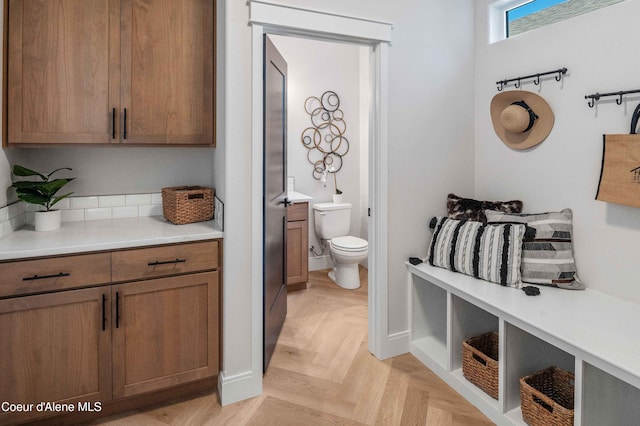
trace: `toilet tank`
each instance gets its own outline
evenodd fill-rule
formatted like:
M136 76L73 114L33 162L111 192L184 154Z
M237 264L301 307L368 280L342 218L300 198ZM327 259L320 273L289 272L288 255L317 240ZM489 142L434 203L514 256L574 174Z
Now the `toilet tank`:
M328 202L324 203L317 203L313 205L316 235L321 239L326 240L341 236L346 236L349 234L350 222L350 217L352 205L349 203L339 203Z

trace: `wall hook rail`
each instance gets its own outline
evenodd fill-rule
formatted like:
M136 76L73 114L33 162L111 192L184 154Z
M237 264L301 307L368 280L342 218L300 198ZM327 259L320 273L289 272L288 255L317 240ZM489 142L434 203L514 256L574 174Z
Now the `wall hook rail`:
M520 88L523 80L534 79L534 84L539 85L541 76L551 75L555 75L555 80L559 82L562 80L563 76L567 73L568 69L566 67L560 69L539 73L508 79L501 80L496 82L497 88L498 91L502 91L509 83L514 82L515 88Z
M597 93L589 95L585 95L585 99L589 99L587 105L591 108L595 107L595 103L604 97L609 97L616 96L619 98L615 100L617 105L622 105L624 96L630 94L640 93L640 89L636 89L634 90L630 90L614 92L604 93Z

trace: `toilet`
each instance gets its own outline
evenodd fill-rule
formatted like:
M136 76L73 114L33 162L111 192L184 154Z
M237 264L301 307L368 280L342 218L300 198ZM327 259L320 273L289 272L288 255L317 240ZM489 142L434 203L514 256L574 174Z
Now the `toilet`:
M322 241L326 242L329 246L331 258L336 266L329 273L329 278L339 286L346 289L356 289L360 287L358 264L366 259L368 255L368 242L363 239L348 235L349 231L352 205L348 203L340 203L327 202L313 204L316 236Z

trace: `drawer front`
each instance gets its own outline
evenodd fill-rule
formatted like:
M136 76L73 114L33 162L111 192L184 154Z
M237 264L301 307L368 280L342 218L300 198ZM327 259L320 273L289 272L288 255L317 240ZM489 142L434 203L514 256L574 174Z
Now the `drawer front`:
M95 254L78 255L29 260L13 261L0 264L0 297L14 296L24 294L54 291L64 289L109 283L111 278L110 259L110 253L99 253Z
M287 207L287 222L295 221L308 220L308 202L298 203L291 205Z
M116 251L112 253L112 282L117 282L165 276L217 269L218 267L218 241L207 241L205 242L189 243L166 246L150 247L139 249Z

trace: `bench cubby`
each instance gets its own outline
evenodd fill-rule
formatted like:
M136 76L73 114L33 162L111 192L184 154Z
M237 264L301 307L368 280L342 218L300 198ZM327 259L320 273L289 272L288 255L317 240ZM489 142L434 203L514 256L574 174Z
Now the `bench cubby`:
M425 264L413 265L407 263L411 298L410 307L410 352L498 425L526 425L522 418L519 385L520 378L553 365L575 374L574 424L579 426L612 424L627 425L637 424L640 412L640 340L634 330L640 322L640 306L594 290L572 291L541 287L541 296L529 297L520 290L501 286ZM491 331L499 332L499 396L497 401L465 379L462 373L462 340Z
M582 398L583 404L583 426L622 425L638 424L640 417L640 390L621 380L585 362L583 366L583 394Z

